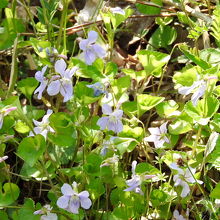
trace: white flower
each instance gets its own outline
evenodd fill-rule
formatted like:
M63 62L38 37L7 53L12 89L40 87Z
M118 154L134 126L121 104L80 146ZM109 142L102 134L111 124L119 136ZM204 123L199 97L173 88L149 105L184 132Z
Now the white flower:
M45 205L42 209L38 210L33 213L35 215L42 215L40 219L43 220L57 220L58 218L56 214L55 213L51 213L52 207L49 206L51 205Z
M113 113L111 107L107 104L103 104L102 109L103 114L108 115L101 118L97 121L97 125L99 125L101 129L101 130L105 130L107 128L109 130L111 130L117 133L121 132L123 129L123 125L121 121L122 115L123 115L123 111L121 110L115 110Z
M184 169L179 168L179 167L176 163L172 163L169 165L171 169L179 171L178 172L175 176L174 174L173 181L175 182L174 186L182 186L182 188L183 188L181 193L181 197L186 197L190 192L189 184L187 183L195 183L196 181L194 177L193 175L196 173L196 169L190 167L183 170ZM200 184L204 183L202 181L198 180L197 181Z
M58 75L53 76L52 80L49 84L47 90L48 94L51 96L57 95L59 92L64 98L64 100L62 101L67 102L73 96L73 92L72 77L78 68L76 67L75 67L71 69L66 69L67 66L64 60L63 59L59 59L61 60L56 61L55 66L55 71L60 74Z
M41 122L34 120L33 121L36 127L33 129L36 135L37 134L41 134L46 140L47 136L47 133L50 132L55 132L54 129L49 126L49 119L50 115L54 112L53 111L49 109L48 111L47 109L47 113L43 118ZM34 136L34 133L31 131L29 135L30 136Z
M42 94L46 87L48 82L48 80L44 75L47 69L47 66L44 66L41 71L37 71L35 75L36 80L40 82L40 86L35 90L34 94L38 93L38 97L36 98L40 99L42 98Z
M143 195L143 191L142 191L140 186L144 180L149 179L155 177L155 175L137 175L135 171L137 163L137 161L133 161L132 164L132 178L126 181L126 183L129 187L123 191L134 191L136 193Z
M153 127L148 129L151 135L145 138L144 137L144 141L150 142L154 142L155 148L162 148L164 145L164 143L170 143L170 141L167 136L167 130L166 125L167 127L167 122L163 124L158 128L158 127L153 128L155 127Z
M173 217L177 220L187 220L181 215L180 215L178 210L174 210L173 215Z
M88 38L86 39L82 39L79 44L80 49L83 51L84 57L86 64L90 65L98 58L104 58L106 55L106 51L98 44L96 42L98 38L98 33L95 31L90 31L88 34Z
M198 80L196 81L190 86L189 87L185 86L179 88L178 91L180 94L185 95L190 95L188 94L193 93L192 98L191 96L191 100L194 106L196 106L199 99L200 98L203 96L205 92L207 87L207 83L203 80Z
M75 182L74 181L71 187L69 184L64 183L62 187L61 186L61 191L63 195L57 201L57 206L68 211L73 213L78 214L78 210L80 206L85 209L89 209L91 207L92 203L90 199L89 200L89 195L88 191L83 191L79 193L77 191L77 183Z

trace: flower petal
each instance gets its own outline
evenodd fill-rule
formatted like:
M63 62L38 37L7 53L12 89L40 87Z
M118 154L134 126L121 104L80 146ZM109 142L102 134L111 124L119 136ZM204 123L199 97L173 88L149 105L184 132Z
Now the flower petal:
M97 57L102 58L106 56L106 52L100 45L96 44L95 44L91 46L93 49Z
M109 118L107 117L103 117L101 118L97 121L97 125L101 127L100 128L101 130L105 130L108 124Z
M55 71L59 73L63 76L66 69L66 62L62 59L58 60L57 60L55 64Z
M96 58L96 56L93 50L89 49L85 50L84 54L84 58L87 65L92 65L93 61L94 62Z
M159 128L157 127L151 127L153 128L148 128L149 131L151 135L160 135L161 133Z
M53 81L48 85L47 92L50 96L53 96L58 94L60 90L61 84L59 80L54 80L56 81Z
M42 82L44 79L44 73L46 72L47 68L47 66L44 66L41 71L37 71L35 74L35 77L37 81Z
M64 82L62 86L61 84L60 94L61 92L61 94L64 98L63 102L68 102L66 101L70 100L73 95L73 89L72 84L66 83L65 85Z
M68 206L70 198L70 196L62 196L58 198L57 202L57 206L61 208L66 209Z
M78 210L80 206L80 203L79 198L75 198L77 199L73 199L70 201L69 208L70 212L75 213L73 214L78 214Z
M108 115L110 115L112 112L112 108L107 104L103 104L102 106L102 110L103 114Z
M79 44L79 48L84 51L86 50L89 43L88 39L85 39L81 40Z
M135 168L136 170L137 161L134 160L132 163L132 175L135 175Z
M98 33L95 31L90 31L88 34L88 40L89 44L94 43L95 43L98 37Z
M74 192L72 188L69 184L66 183L65 182L61 188L61 193L62 191L63 195L67 196L71 196L75 193Z

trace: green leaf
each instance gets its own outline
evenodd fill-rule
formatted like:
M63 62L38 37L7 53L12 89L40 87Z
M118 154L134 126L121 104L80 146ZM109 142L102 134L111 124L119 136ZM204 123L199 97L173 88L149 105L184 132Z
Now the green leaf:
M185 112L192 118L200 124L202 125L206 125L211 117L218 111L219 105L219 100L214 97L209 97L206 102L205 99L203 99L198 101L197 106L194 106L192 102L191 101L187 103L186 104L184 107Z
M165 99L164 97L160 97L143 94L139 94L141 95L137 95L137 102L138 114L139 118L141 116L147 111L151 109L160 103Z
M167 46L172 44L175 40L177 36L177 33L174 27L166 26L164 26L160 25L158 29L154 32L149 41L149 45L150 44L155 47L160 48L160 47L167 48Z
M123 93L125 93L130 86L131 82L130 76L124 76L120 78L113 81L112 84L112 88L115 95L118 100L119 100Z
M140 3L136 4L136 6L139 12L140 12L147 15L153 15L160 14L161 8L160 6L162 6L162 1L160 0L153 0L149 2L152 3L160 7L156 7L143 4Z
M75 146L76 144L76 130L69 115L68 114L63 112L58 112L60 113L55 113L50 116L50 124L56 132L54 133L50 133L48 136L54 144L64 147L67 146Z
M199 70L200 68L196 66L188 65L185 67L180 71L178 71L174 74L173 79L175 83L180 84L184 86L190 86L194 83L193 82L197 80L197 76L199 72Z
M1 0L0 3L0 9L5 8L6 8L8 4L8 0Z
M184 120L179 119L175 120L172 124L169 125L169 132L172 134L176 135L186 133L191 130L192 130L192 127L190 123Z
M81 103L82 102L85 105L87 105L95 102L101 98L99 97L95 97L94 94L94 90L91 88L89 88L86 86L90 84L86 82L78 82L74 88L74 91L75 97L79 99Z
M219 134L216 132L212 132L207 142L204 154L205 158L206 157L215 149L217 142L219 139Z
M0 211L0 219L3 220L8 220L8 216L6 212L1 210Z
M118 150L120 154L121 155L122 155L126 152L130 152L134 150L134 149L138 143L136 140L137 139L132 138L116 137L113 141L115 146Z
M219 64L220 60L220 49L218 48L209 48L205 49L201 51L200 52L200 58L209 63L213 65L214 66Z
M38 159L42 156L46 148L46 143L44 137L41 135L37 135L33 137L27 137L22 140L19 145L17 155L23 159L29 166L33 167L36 163Z
M25 199L24 205L20 208L17 214L19 215L16 216L16 220L21 220L25 219L38 220L40 219L40 216L39 215L35 215L33 214L35 210L34 201L32 199L28 198L29 199Z
M146 173L151 175L160 173L160 171L156 168L150 164L148 163L139 163L138 165L137 163L136 169L137 170L135 170L137 174L141 174Z
M181 44L180 46L179 44L179 49L183 52L186 57L199 66L203 69L205 69L203 70L207 69L211 68L211 65L197 56L191 53L188 48L185 44Z
M116 13L114 14L110 12L108 12L108 14L111 20L112 25L114 30L116 30L119 25L123 22L131 15L132 15L133 11L132 9L125 9L125 15L118 14Z
M22 80L18 82L18 88L30 101L31 99L31 97L34 91L37 87L38 86L38 82L35 78L31 77L29 77L27 78Z
M168 101L164 101L160 103L156 106L156 110L160 117L169 117L170 113L171 114L179 108L179 106L174 100L170 100Z
M161 205L167 202L167 198L168 196L164 191L157 189L156 189L152 191L150 195L150 198L152 203L154 207Z
M160 72L158 76L158 71L166 64L167 64L170 58L170 55L154 51L146 50L140 50L137 54L138 58L145 69L146 73L150 75L151 74L156 76L159 77L161 76L161 74Z
M122 108L123 110L128 116L133 117L133 115L137 115L137 102L135 101L131 102L125 102L122 104Z
M218 183L215 188L214 188L210 194L210 197L216 199L220 199L220 183Z
M20 193L20 189L19 188L16 184L12 183L5 183L3 187L3 192L2 189L2 185L0 182L0 207L2 206L6 206L10 205L17 200L18 197Z
M210 127L215 131L220 133L220 113L216 113L214 116L214 117L210 122Z
M30 131L29 125L28 127L24 122L20 121L18 121L15 126L14 129L19 133L26 133Z

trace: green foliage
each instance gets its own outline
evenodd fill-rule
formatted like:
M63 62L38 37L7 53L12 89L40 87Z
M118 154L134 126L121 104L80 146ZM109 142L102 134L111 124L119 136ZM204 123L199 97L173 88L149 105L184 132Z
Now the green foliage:
M171 57L167 54L162 53L154 51L146 50L142 50L137 53L138 57L138 58L143 66L145 70L147 75L151 75L151 74L157 77L160 77L161 75L161 70L164 65L167 64L170 58Z
M23 159L29 166L33 167L43 154L45 152L46 146L45 140L43 136L41 135L37 135L34 137L27 137L23 139L19 145L17 155Z
M18 197L20 193L20 189L19 188L16 184L12 183L6 183L2 186L1 182L0 184L0 207L2 207L10 205L17 200Z

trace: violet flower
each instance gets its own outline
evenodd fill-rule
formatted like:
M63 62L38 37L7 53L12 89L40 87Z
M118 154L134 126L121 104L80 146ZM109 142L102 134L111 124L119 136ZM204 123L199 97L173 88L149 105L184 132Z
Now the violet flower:
M159 127L160 128L156 127L148 128L149 132L150 132L150 136L149 136L145 138L144 137L144 141L150 142L154 142L155 149L156 148L161 148L163 147L165 143L170 143L170 141L167 136L167 130L166 125L167 127L167 122L163 124Z
M41 209L34 212L33 214L36 215L43 215L39 218L42 220L57 220L58 218L56 214L55 213L51 213L52 207L49 206L51 205L45 205L45 206L41 208Z
M173 217L177 220L187 220L181 215L180 215L178 210L174 210L173 215Z
M198 80L196 81L190 86L189 87L187 86L180 87L178 90L179 93L183 95L190 95L188 94L193 93L192 98L191 96L191 100L194 106L196 106L199 99L200 98L204 95L205 92L207 87L207 83L203 80Z
M140 175L136 174L135 169L136 169L137 161L133 161L132 164L132 178L126 181L126 183L129 187L123 191L134 191L136 193L143 195L143 191L141 189L141 185L144 180L149 179L155 177L155 175L143 175L145 174Z
M75 182L73 182L72 186L68 184L64 183L62 187L61 186L61 191L63 195L57 201L57 206L59 207L75 214L78 214L78 210L80 207L80 206L85 209L89 209L91 207L92 203L90 199L89 200L89 195L88 191L83 191L79 193L77 191L77 183Z
M119 7L114 7L116 8L110 8L111 13L116 14L118 14L125 15L125 11Z
M16 107L5 107L1 109L0 112L0 130L2 128L3 124L4 117L7 115L12 111L16 110L18 108Z
M121 132L123 129L123 125L121 121L122 115L123 115L123 111L121 110L116 110L113 112L112 113L112 108L107 104L103 104L102 109L103 114L108 115L101 118L97 121L97 125L99 125L102 131L106 129L111 130L117 133Z
M88 34L88 38L86 39L82 39L79 44L80 49L83 51L84 55L84 57L86 64L91 65L96 59L97 58L104 58L106 54L105 50L98 44L96 42L98 37L98 33L95 31L90 31Z
M36 135L37 134L41 134L46 140L47 136L47 133L50 132L55 132L53 128L49 126L49 119L50 115L54 112L53 111L49 109L48 111L47 109L47 113L43 118L41 122L37 121L33 119L33 121L36 127L33 129ZM32 130L29 134L29 136L34 136L34 132L33 134Z
M184 170L180 168L179 167L176 163L172 163L169 165L171 169L176 170L178 172L173 178L174 184L175 182L174 186L182 186L181 198L182 197L186 197L190 192L189 183L193 183L198 182L200 184L204 183L203 182L199 180L196 181L193 175L195 174L196 170L196 169L189 167Z
M78 67L75 67L71 69L66 69L67 66L64 60L63 59L59 59L61 60L56 61L55 66L55 71L60 74L58 76L58 74L53 76L52 79L52 80L49 84L47 90L48 94L51 96L57 95L59 92L64 98L63 102L67 102L73 95L72 77L75 72L76 72L77 68Z
M47 66L44 66L41 71L37 71L35 74L35 76L36 80L40 82L40 86L35 90L34 94L38 93L38 97L36 98L40 99L42 98L42 94L45 89L47 85L49 80L44 76L45 73L47 69Z

